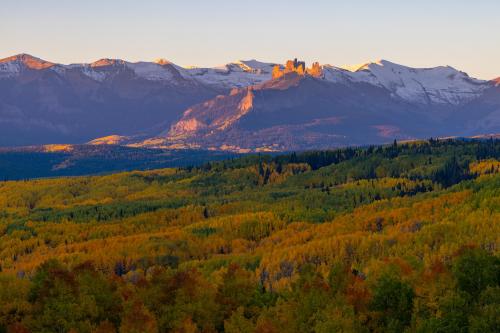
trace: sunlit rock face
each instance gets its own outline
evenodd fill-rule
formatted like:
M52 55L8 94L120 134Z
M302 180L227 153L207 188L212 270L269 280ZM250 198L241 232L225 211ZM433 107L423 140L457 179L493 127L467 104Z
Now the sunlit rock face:
M14 56L3 59L0 60L0 73L6 76L18 74L23 68L36 70L40 70L48 68L55 66L55 64L32 56L27 54L20 54L15 56Z
M283 68L279 65L275 65L273 69L272 75L272 79L278 79L283 77L287 74L294 73L301 76L308 75L319 78L322 77L322 68L318 62L313 63L311 68L307 68L305 61L300 61L295 58L294 60L288 60Z

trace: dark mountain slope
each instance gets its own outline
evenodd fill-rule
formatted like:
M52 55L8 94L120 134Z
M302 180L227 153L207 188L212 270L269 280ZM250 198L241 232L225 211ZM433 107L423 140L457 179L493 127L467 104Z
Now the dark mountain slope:
M450 135L449 128L443 125L453 114L453 108L449 105L424 106L410 103L393 97L387 89L362 82L336 83L308 76L302 76L291 73L283 77L257 86L236 90L225 96L219 96L212 100L197 105L187 110L179 121L156 139L143 142L147 145L180 146L227 149L239 151L256 150L297 150L388 142L394 139L406 139Z

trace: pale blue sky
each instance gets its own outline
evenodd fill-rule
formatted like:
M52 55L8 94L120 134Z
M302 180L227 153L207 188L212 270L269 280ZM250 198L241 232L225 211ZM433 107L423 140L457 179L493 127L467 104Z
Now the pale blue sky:
M255 58L263 61L280 62L293 57L337 65L360 63L381 58L416 67L450 65L479 78L488 79L500 76L500 0L494 0L354 0L346 1L324 0L251 0L247 1L225 0L115 0L22 0L0 0L0 58L19 53L28 53L52 61L65 63L90 62L103 57L118 58L133 61L166 58L180 65L214 66L235 60Z

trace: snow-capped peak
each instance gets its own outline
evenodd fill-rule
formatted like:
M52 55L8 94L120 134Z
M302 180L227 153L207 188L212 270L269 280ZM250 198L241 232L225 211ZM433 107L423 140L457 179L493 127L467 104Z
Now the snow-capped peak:
M37 70L49 68L55 66L55 64L27 54L20 54L13 56L2 59L0 59L0 77L10 77L18 75L23 69L30 69Z
M26 54L22 53L24 54L20 54L6 58L0 60L0 63L16 63L21 64L28 68L33 69L43 69L51 67L55 65L54 63L46 61L42 59Z
M375 65L384 66L384 64L385 60L381 59L379 60L373 61L364 63L351 65L347 65L339 66L340 69L342 69L346 70L350 72L356 72L361 70L365 70L369 69L370 65Z
M104 67L116 65L124 65L126 62L123 60L119 59L115 59L103 58L104 59L100 59L90 64L90 67L94 67L92 68L99 67Z
M101 82L110 76L114 75L123 70L130 70L134 72L137 77L154 81L171 81L171 83L175 83L173 80L175 69L172 69L173 64L164 59L160 59L153 62L130 62L119 59L114 59L104 58L88 64L75 64L64 66L67 68L80 69L82 73L94 80Z
M451 104L455 105L469 101L479 96L482 91L487 88L488 82L471 78L465 73L457 70L449 66L442 66L431 68L413 68L401 65L385 60L377 60L379 61L370 62L359 65L337 67L328 65L324 66L325 79L335 82L344 82L347 80L351 82L362 82L372 84L387 89L396 97L412 102L416 102L426 104L432 103L445 104Z

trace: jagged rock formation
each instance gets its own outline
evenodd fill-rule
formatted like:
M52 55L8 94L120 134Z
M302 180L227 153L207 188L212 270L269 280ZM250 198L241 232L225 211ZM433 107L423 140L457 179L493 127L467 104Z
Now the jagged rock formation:
M306 68L306 65L304 61L298 61L296 57L294 60L288 60L283 70L279 65L275 65L273 69L272 75L272 79L278 79L290 73L295 73L302 76L307 74L316 77L322 77L322 68L318 62L313 63L312 68Z
M323 72L322 68L318 62L314 62L311 68L307 69L307 73L312 76L318 78L324 77L323 76Z

